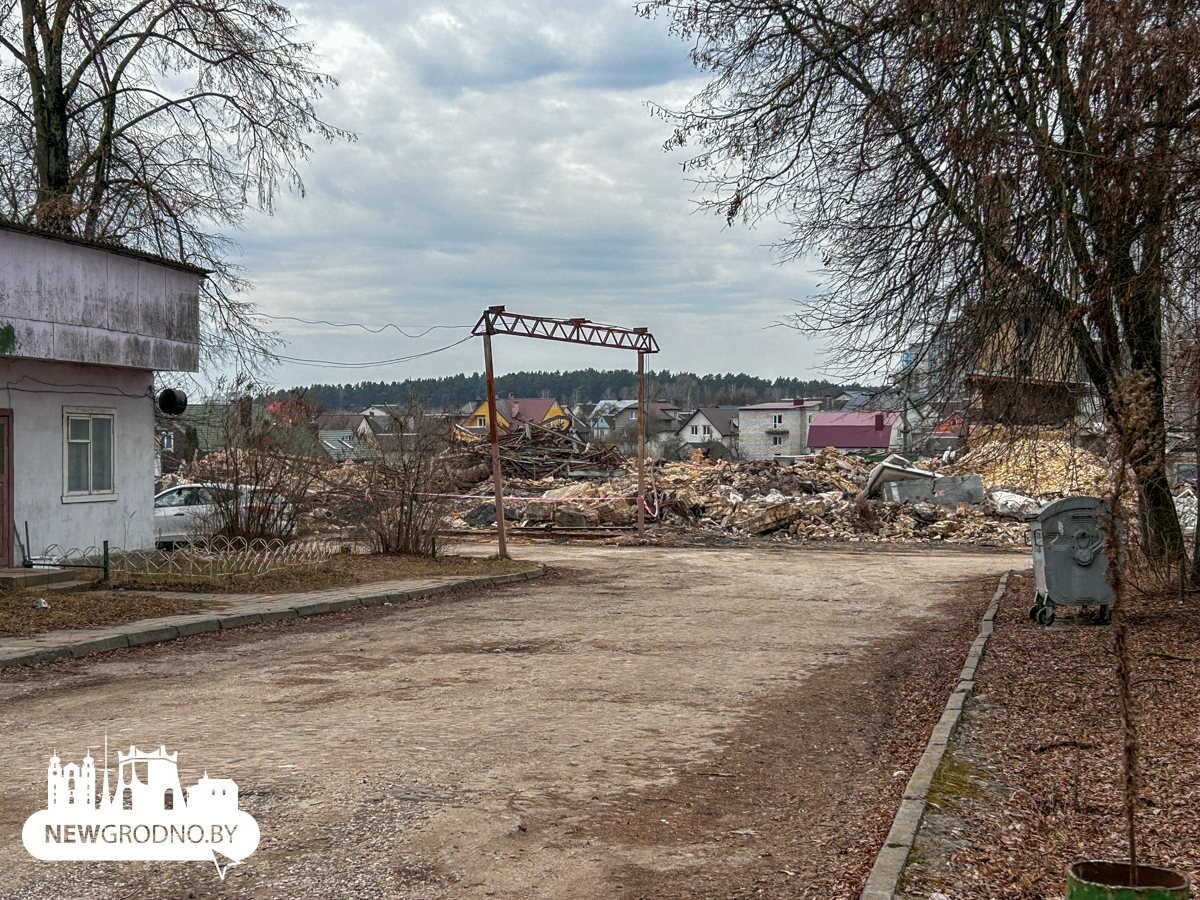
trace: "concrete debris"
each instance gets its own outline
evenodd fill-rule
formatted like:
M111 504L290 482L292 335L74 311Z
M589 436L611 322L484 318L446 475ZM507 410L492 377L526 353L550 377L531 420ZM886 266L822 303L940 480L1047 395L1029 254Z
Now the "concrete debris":
M887 482L881 485L881 494L886 499L898 502L932 502L942 506L957 506L961 503L978 504L983 503L986 497L981 476L974 475L933 477L916 480L897 480Z
M683 529L720 531L736 535L765 536L774 540L902 543L919 541L991 545L1022 544L1028 528L1023 521L998 514L996 503L985 494L984 481L978 474L954 475L923 473L921 478L884 483L884 487L923 488L900 499L863 497L873 467L869 461L828 448L809 460L798 460L793 464L776 461L711 461L654 464L647 469L647 523ZM637 475L630 473L603 482L556 479L506 481L506 489L526 526L571 528L631 526L636 520Z
M991 508L997 516L1014 519L1018 521L1025 521L1025 516L1042 504L1033 498L1012 492L1001 490L993 490L988 495L988 501Z
M33 608L38 609L48 609L49 605L44 598L37 598L33 603Z
M483 527L494 526L496 522L495 503L481 503L473 508L463 516L464 521L471 527ZM505 508L504 517L506 521L517 521L520 517L519 511L511 508Z
M577 506L566 504L557 507L554 511L554 524L566 528L583 528L596 527L599 523L599 518L597 512L586 510Z
M870 496L886 484L910 480L931 480L936 477L933 472L918 468L911 463L904 457L897 454L892 454L872 469L862 492L862 496Z

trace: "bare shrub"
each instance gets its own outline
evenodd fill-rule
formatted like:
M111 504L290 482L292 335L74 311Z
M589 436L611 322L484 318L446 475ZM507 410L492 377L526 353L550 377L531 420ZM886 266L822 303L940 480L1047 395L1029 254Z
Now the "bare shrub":
M217 448L196 456L181 474L192 481L209 485L209 511L201 525L203 536L254 539L290 539L296 535L300 518L309 506L309 492L321 468L315 425L318 408L302 396L265 405L251 400L250 385L239 382L239 387L227 393L235 396L231 401L206 404L191 414L189 426L204 434L210 447Z
M378 455L368 460L348 462L323 474L322 482L326 503L334 519L351 528L360 528L369 535L376 553L436 557L439 551L438 532L449 507L449 499L443 495L453 491L454 479L445 451L450 447L451 435L445 419L428 416L422 403L414 401L390 413L385 433L375 436Z

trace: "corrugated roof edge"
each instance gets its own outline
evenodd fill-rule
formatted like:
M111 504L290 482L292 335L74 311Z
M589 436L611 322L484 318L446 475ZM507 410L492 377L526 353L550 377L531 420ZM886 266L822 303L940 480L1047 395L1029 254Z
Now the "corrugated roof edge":
M202 276L210 275L212 271L193 265L125 247L121 245L82 238L75 235L56 232L6 220L0 218L0 230L10 231L65 242L162 265Z

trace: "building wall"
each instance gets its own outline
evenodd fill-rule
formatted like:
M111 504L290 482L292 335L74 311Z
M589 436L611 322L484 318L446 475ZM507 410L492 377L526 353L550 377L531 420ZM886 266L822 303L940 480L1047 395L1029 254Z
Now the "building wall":
M13 449L12 461L14 516L20 539L24 542L26 520L34 555L40 555L50 543L70 548L98 547L107 539L112 549L153 547L154 414L151 371L122 368L7 358L0 358L0 408L12 409ZM114 497L65 500L63 407L114 410ZM19 564L20 556L14 540L14 564Z
M739 448L741 456L746 459L769 459L775 456L797 456L807 452L808 426L817 411L811 408L796 407L773 410L756 410L743 408L739 412ZM769 429L778 427L789 429L785 435L768 433ZM775 415L783 415L783 426L773 426ZM775 445L773 441L776 436L783 439L781 445Z
M685 442L696 445L714 442L718 442L733 450L732 435L721 435L703 413L697 413L688 420L680 429L679 436ZM706 436L703 432L705 425L711 429L711 433ZM693 426L697 427L698 433L693 435L690 430Z
M106 249L0 227L0 332L11 327L16 346L2 350L9 356L171 371L197 371L199 356L199 285L203 276L196 270L186 270Z

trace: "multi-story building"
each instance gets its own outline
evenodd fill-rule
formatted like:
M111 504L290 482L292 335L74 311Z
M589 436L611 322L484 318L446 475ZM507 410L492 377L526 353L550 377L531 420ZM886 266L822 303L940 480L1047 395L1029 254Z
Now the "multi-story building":
M741 457L748 459L769 459L775 457L792 457L802 455L808 451L808 428L820 408L820 401L796 398L741 407L738 411L738 440Z

